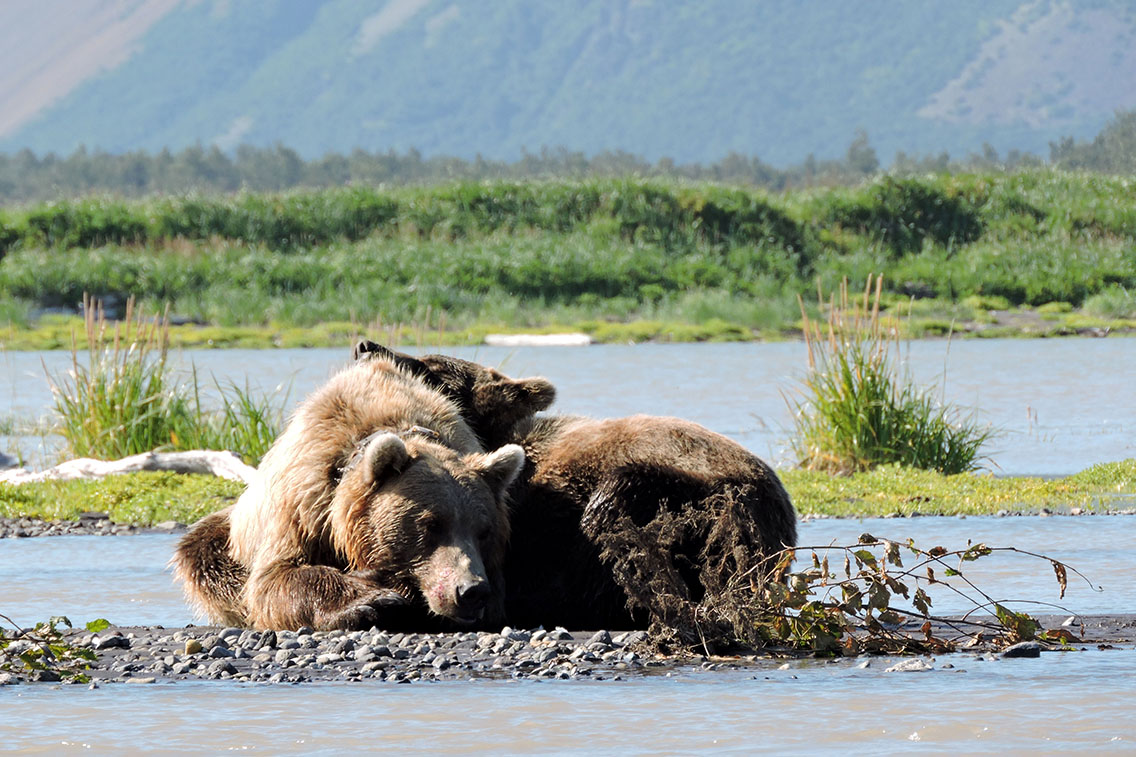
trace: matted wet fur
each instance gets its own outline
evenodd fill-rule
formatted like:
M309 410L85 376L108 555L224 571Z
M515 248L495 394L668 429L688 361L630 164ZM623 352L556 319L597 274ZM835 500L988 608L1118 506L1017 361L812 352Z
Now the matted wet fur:
M426 630L428 614L462 624L501 621L501 562L509 532L505 491L523 463L523 450L514 445L486 454L451 400L387 360L350 366L305 400L262 461L258 478L232 507L204 518L181 540L172 562L189 598L217 622L263 628L365 628L407 618L403 606L419 608L417 623Z
M769 569L771 556L796 543L796 517L789 496L771 467L736 443L695 423L675 418L644 416L605 420L568 416L532 417L551 402L552 388L545 379L511 379L476 363L440 355L406 356L369 341L355 347L356 358L393 359L457 400L472 429L488 446L517 442L525 448L527 465L512 489L512 538L505 556L506 618L514 626L557 625L579 628L651 627L655 635L688 646L722 645L749 639L744 617L745 594L736 588ZM506 429L500 418L514 419Z

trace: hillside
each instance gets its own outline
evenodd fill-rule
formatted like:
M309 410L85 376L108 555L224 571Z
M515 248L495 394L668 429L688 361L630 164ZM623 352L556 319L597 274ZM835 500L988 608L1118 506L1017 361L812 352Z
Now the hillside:
M390 0L381 6L348 0L235 2L224 0L120 0L114 4L75 0L64 17L55 4L15 0L0 6L0 151L70 152L80 144L109 151L178 149L198 142L222 146L286 144L308 157L358 148L511 159L547 144L592 153L612 149L685 161L714 161L735 150L778 165L842 155L857 128L864 128L885 162L899 149L909 153L980 152L983 144L1048 154L1048 143L1066 135L1084 138L1095 134L1117 109L1136 107L1136 16L1121 0L907 2L772 4L733 0L684 5L650 0L574 0L557 4L507 0L477 5L460 0Z

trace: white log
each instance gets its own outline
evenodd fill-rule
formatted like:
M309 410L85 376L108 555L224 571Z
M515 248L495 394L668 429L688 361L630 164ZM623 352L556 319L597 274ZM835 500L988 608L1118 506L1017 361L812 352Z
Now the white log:
M200 473L248 483L256 476L256 469L244 463L233 453L228 451L194 450L179 452L153 452L143 453L115 461L103 461L90 458L81 458L65 462L51 468L38 472L22 468L0 472L0 482L15 484L53 480L98 479L111 475L142 471L172 471L180 473Z
M582 333L561 333L557 334L490 334L485 336L484 340L486 345L491 346L515 347L530 346L564 346L569 347L590 345L592 341L589 335Z

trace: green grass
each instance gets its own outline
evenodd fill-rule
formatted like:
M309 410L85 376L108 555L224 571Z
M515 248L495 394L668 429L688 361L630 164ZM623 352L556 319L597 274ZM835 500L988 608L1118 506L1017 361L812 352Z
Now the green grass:
M24 484L17 486L0 483L0 515L7 517L34 517L46 520L60 519L75 520L81 512L106 512L115 523L135 523L144 526L171 520L189 524L211 512L232 504L244 489L244 484L210 476L164 472L140 472L87 481L51 481Z
M838 298L835 294L827 304L827 323L812 322L801 305L810 368L802 382L801 399L793 402L795 430L791 443L800 466L833 473L861 472L880 465L894 464L950 474L978 469L983 459L981 448L994 434L951 406L942 406L934 400L931 387L918 387L899 367L900 344L880 313L882 278L869 278L862 297L849 297L847 282L842 282Z
M167 363L169 345L168 320L133 313L133 301L128 301L125 319L111 328L102 313L87 300L85 310L86 360L73 344L71 370L49 377L60 432L71 456L116 459L153 450L230 449L255 466L281 429L284 401L256 396L236 385L217 387L220 407L206 408L196 369L188 382L175 380Z
M1076 507L1087 511L1100 512L1136 509L1136 458L1124 461L1097 465L1071 476L1055 479L1004 477L973 473L949 475L889 465L848 476L836 476L817 471L787 470L779 472L799 514L838 517L873 517L897 515L992 515L1001 511L1028 513L1044 510L1061 513ZM144 472L109 477L98 481L52 481L15 486L0 484L0 516L52 519L74 519L84 511L106 511L114 522L148 525L170 520L188 523L232 503L245 488L239 483L207 476Z
M1071 508L1100 512L1136 509L1136 458L1120 462L1101 464L1071 476L1055 479L1008 477L969 473L950 475L896 466L884 466L850 476L835 476L817 471L789 470L779 473L800 514L836 517L879 517L897 515L989 515L1004 512L1036 513L1044 509L1055 512L1068 512Z
M1069 312L1055 312L1044 334L1075 333L1072 318L1088 318L1116 331L1132 328L1131 295L1136 287L1136 187L1128 180L1052 170L875 180L853 188L813 189L776 194L703 183L632 180L493 182L396 189L361 188L272 194L195 195L137 200L97 197L3 210L6 252L0 262L0 338L6 346L66 347L70 342L38 308L74 308L85 295L135 300L152 313L165 308L217 332L204 339L183 328L187 344L239 345L305 343L302 331L326 324L370 324L455 332L445 343L470 341L471 334L599 323L596 333L647 333L664 339L751 338L798 329L797 297L881 272L886 276L885 303L915 302L911 333L932 336L946 333L962 318L988 319L987 311L1068 303Z

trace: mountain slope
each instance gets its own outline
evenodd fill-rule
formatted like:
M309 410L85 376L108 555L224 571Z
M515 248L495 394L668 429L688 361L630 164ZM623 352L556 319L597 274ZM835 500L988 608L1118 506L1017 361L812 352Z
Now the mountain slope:
M1023 3L1018 0L958 0L950 5L900 2L777 4L730 0L693 4L643 0L580 0L558 3L523 0L390 0L382 6L348 1L170 2L160 16L122 44L129 54L91 53L91 75L51 102L0 127L0 150L70 151L80 144L116 152L213 143L286 144L309 156L361 147L372 150L417 148L425 153L510 158L548 144L593 153L611 148L682 161L713 161L734 150L780 164L842 154L856 128L865 128L882 156L906 152L978 152L983 144L1041 152L1060 135L1091 136L1119 108L1136 107L1136 21L1120 0ZM123 18L92 17L92 32L138 13L137 0L117 0ZM21 1L25 26L40 34L32 4ZM9 112L6 81L0 72L0 112Z

